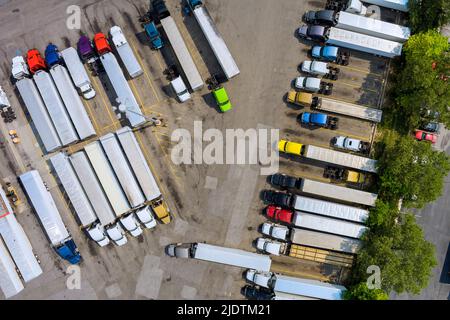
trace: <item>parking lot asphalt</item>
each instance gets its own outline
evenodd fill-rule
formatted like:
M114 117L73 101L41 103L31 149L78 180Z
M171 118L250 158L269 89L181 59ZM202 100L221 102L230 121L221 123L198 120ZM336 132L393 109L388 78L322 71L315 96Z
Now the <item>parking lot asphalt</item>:
M164 255L164 245L176 242L204 242L255 251L251 243L259 236L257 226L266 220L261 213L263 205L259 199L260 190L269 187L258 165L175 165L171 160L172 132L179 127L193 133L194 121L202 121L203 128L216 128L223 133L225 129L271 128L280 129L280 137L308 144L329 147L331 137L345 135L370 141L373 127L367 122L339 115L340 125L337 131L322 129L312 130L299 126L295 116L309 108L298 109L286 103L283 98L298 74L297 66L308 57L309 46L298 41L294 34L304 11L323 8L325 1L268 0L209 0L206 5L241 70L241 74L225 84L234 108L231 112L220 115L207 88L193 94L193 99L185 104L178 104L162 71L175 61L169 46L160 52L152 51L138 22L138 16L148 9L148 1L99 0L95 1L33 0L2 1L0 8L0 30L9 30L0 34L0 81L18 115L18 120L9 124L0 123L2 135L0 174L14 183L24 204L16 210L18 220L23 226L41 262L44 274L27 285L25 290L14 298L21 299L220 299L241 298L240 289L244 284L241 269L194 260L174 260ZM82 32L92 37L97 32L106 32L115 24L121 26L144 70L143 76L129 82L143 111L147 116L162 118L164 125L160 127L146 127L135 132L174 215L174 221L169 225L162 225L121 247L100 248L86 237L77 224L42 151L18 94L10 80L11 58L37 47L42 53L48 43L52 42L61 48L75 45ZM56 257L43 233L16 180L17 174L37 168L49 187L64 221L74 238L83 257L81 268L81 290L67 290L67 264ZM352 52L349 67L342 67L342 80L335 81L333 98L375 107L379 107L386 64L384 59ZM187 44L189 50L204 80L220 69L206 41L193 17L182 17L180 1L167 0L167 4ZM91 77L98 95L94 100L84 102L99 137L122 126L111 106L114 102L114 91L105 76ZM275 269L325 281L333 272L325 272L320 264L289 258L275 265ZM323 171L322 165L280 158L280 172L321 180ZM66 28L67 7L74 4L81 7L81 30L70 30ZM22 139L22 144L13 145L6 132L14 127ZM68 153L76 152L93 139L66 148Z

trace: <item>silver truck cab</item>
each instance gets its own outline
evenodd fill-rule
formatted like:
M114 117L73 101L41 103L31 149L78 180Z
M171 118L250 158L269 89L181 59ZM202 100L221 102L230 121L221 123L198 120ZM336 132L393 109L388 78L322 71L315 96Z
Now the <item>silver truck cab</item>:
M143 233L143 231L135 217L133 213L132 213L128 215L119 219L119 220L122 225L133 237L137 237Z
M152 211L149 206L147 206L143 208L136 211L136 216L141 224L143 224L145 228L150 229L156 227L157 223L152 213Z
M118 223L106 229L106 232L110 238L117 246L121 246L126 244L127 242L127 238L125 233L121 226Z
M192 245L190 244L176 243L178 244L171 244L166 247L166 254L171 257L182 258L190 258L191 256L191 251Z
M109 244L110 242L109 238L107 236L103 227L100 223L95 224L95 225L88 229L86 229L86 231L92 240L96 241L99 246L103 247Z
M287 240L289 232L289 228L285 226L280 225L273 223L266 222L262 224L261 229L261 233L265 235L269 236L273 238L285 241Z
M180 102L182 103L192 98L184 82L180 76L176 77L178 78L173 79L170 83Z
M263 252L270 254L276 255L280 255L281 248L283 244L277 241L266 238L261 237L256 239L256 245L257 249Z

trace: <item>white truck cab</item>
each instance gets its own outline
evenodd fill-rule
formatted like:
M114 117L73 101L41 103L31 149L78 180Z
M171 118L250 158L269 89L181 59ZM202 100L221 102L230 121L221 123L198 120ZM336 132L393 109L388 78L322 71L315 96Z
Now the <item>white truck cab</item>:
M320 90L321 86L321 79L313 77L297 77L295 81L295 87L300 90L303 90L311 92L317 92Z
M366 15L367 13L367 7L362 4L361 1L357 0L348 0L348 4L346 9L345 10L345 11L350 13L362 15Z
M289 228L285 226L279 225L274 223L264 222L261 228L261 232L265 235L269 236L276 239L283 240L287 240L289 232Z
M1 86L0 87L0 108L6 107L10 107L11 106L9 101L7 97L7 95Z
M24 58L21 56L17 56L12 59L12 74L15 79L20 80L31 75L30 74L27 64L25 62Z
M301 69L302 71L303 72L318 76L324 76L329 73L328 65L326 62L318 61L311 61L307 60L302 63Z
M271 272L260 272L256 270L252 269L248 269L246 273L246 280L262 287L269 288L271 280L271 279L273 275Z
M126 244L127 242L127 238L125 232L119 224L116 224L111 227L107 229L106 230L107 233L111 240L113 240L116 245L121 246Z
M137 237L143 233L143 231L135 217L133 213L124 217L119 220L125 229L130 232L130 233L133 237Z
M178 76L178 77L171 81L170 83L178 98L181 103L185 102L191 98L191 96L184 82L180 76Z
M107 236L103 227L99 223L88 229L86 229L86 231L91 238L92 240L96 241L99 246L103 247L109 244L110 242L109 238Z
M157 224L156 219L155 219L149 206L147 206L142 209L137 210L136 213L135 213L140 223L141 223L146 227L144 228L150 229L155 228Z
M334 147L346 150L357 152L365 152L368 146L368 143L360 140L348 137L342 136L338 136L333 138L332 142Z
M272 240L267 238L263 238L261 237L256 240L256 245L257 249L266 253L272 254L277 256L280 255L281 248L283 244L277 241Z

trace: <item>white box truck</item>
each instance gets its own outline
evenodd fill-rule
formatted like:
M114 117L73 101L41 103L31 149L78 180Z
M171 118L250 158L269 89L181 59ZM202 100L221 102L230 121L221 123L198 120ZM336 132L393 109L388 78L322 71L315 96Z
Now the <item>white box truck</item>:
M92 85L88 75L80 58L75 48L70 47L61 51L61 55L67 67L73 82L85 99L89 100L95 97L96 93Z
M113 26L110 30L110 34L112 38L113 43L127 71L131 78L135 78L143 74L143 71L132 50L122 30L119 26Z
M193 14L199 25L211 48L227 78L230 79L238 75L240 71L224 40L213 21L202 1L196 0L188 0L188 4L190 5Z
M0 236L0 289L2 290L5 297L7 299L16 295L21 292L25 288L17 272L16 271L16 267L3 242Z
M355 32L332 27L326 31L326 45L333 45L351 49L389 58L393 58L401 55L403 46L401 43Z
M79 139L75 129L65 107L63 102L49 73L40 69L33 76L35 82L41 95L45 105L54 125L63 146L77 142Z
M364 233L369 229L361 224L359 224L352 222L346 221L330 218L308 213L297 211L294 215L292 222L295 226L307 229L329 233L353 238L361 238Z
M361 240L330 234L309 230L300 229L296 228L292 228L290 235L290 241L293 243L306 246L335 251L340 252L352 254L356 254L362 246Z
M79 221L84 229L91 238L93 240L102 247L109 244L109 240L104 232L103 227L98 223L98 219L90 202L87 197L75 172L66 155L62 153L58 153L51 157L50 161L67 195Z
M383 7L400 11L404 12L408 12L409 10L408 4L408 0L364 0L364 2L374 5L377 5Z
M246 279L250 282L263 287L272 289L272 290L285 293L303 296L327 300L343 300L342 294L347 290L344 286L336 285L308 279L290 277L279 274L275 274L270 272L264 272L257 270L248 270L246 274Z
M83 140L95 135L96 133L92 123L83 104L72 83L68 71L64 66L57 64L50 69L50 73L53 79L66 108L80 139Z
M341 11L337 15L337 22L334 27L360 33L384 39L403 43L407 41L411 35L411 30L407 27L372 18Z
M127 81L114 54L110 52L101 55L100 59L111 83L115 91L117 97L116 101L120 112L124 112L132 127L136 127L146 122L146 120Z
M166 247L166 252L169 256L179 258L191 258L239 267L246 268L250 268L262 271L270 271L271 261L270 256L250 252L242 250L206 244L204 243L186 243L184 244L173 244Z
M10 253L24 281L28 282L36 278L42 274L42 270L33 251L31 244L21 225L18 223L8 199L2 188L0 188L0 237L3 238L4 242Z

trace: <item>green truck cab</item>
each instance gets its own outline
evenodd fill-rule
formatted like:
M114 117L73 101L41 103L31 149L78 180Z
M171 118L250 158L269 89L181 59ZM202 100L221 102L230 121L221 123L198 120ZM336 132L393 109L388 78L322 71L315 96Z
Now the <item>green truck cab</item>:
M222 112L226 112L232 109L232 106L230 101L229 100L228 95L224 87L216 87L212 92L216 102L221 111Z

